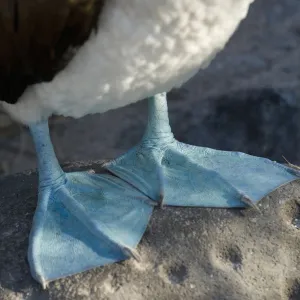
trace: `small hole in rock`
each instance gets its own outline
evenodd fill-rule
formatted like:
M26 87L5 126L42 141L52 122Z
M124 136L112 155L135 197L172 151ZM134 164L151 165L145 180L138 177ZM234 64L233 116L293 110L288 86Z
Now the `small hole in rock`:
M169 279L172 283L176 284L180 284L186 280L188 276L188 271L186 267L187 266L181 265L177 265L172 267L169 269Z
M242 266L242 261L243 259L241 251L239 247L235 245L232 245L232 246L225 248L221 251L221 256L224 261L229 262L232 266L235 271L240 270Z
M294 213L294 217L293 215L292 220L291 222L294 227L298 229L300 229L300 206L296 201L296 205L295 205L296 207Z
M292 225L294 228L299 229L300 229L300 206L297 201L298 200L294 200L286 202L282 208L283 217L286 221L287 223Z

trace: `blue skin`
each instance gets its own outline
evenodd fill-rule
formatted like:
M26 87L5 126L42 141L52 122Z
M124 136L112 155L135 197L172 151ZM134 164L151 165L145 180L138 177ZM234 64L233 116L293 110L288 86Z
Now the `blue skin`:
M171 131L168 118L166 94L164 93L149 99L149 116L147 130L141 142L129 152L107 164L106 168L114 175L92 174L86 172L64 173L59 165L52 146L47 121L29 126L37 149L39 176L39 199L30 236L28 255L32 276L44 286L50 281L96 267L133 257L139 259L135 249L144 234L154 207L158 205L210 207L244 207L249 205L257 208L256 203L266 195L278 187L299 178L298 172L270 160L236 152L220 151L183 144L175 140Z

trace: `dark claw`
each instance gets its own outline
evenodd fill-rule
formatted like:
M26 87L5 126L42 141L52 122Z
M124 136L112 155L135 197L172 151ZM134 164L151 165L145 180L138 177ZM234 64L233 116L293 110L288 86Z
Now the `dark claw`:
M288 170L292 175L300 177L300 167L296 165L293 164L289 161L283 156L282 156L284 160L285 160L287 164L290 169Z
M164 205L164 179L161 167L158 167L158 171L159 187L159 194L158 205L160 209L163 209Z
M160 192L159 198L158 205L160 209L163 209L164 207L164 195L161 193Z
M43 291L44 290L48 289L49 285L49 282L46 282L44 279L44 278L39 277L39 282L41 283L42 287Z
M250 207L254 208L254 209L260 213L261 213L261 211L259 207L248 197L244 195L241 195L241 201L246 204Z
M124 248L122 248L124 252L124 253L130 257L134 258L135 260L139 262L141 261L141 257L140 256L136 250L125 246L122 247Z

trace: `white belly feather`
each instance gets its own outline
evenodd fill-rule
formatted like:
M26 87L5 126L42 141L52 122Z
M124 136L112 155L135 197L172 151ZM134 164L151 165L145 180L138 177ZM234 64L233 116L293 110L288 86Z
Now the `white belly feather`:
M15 106L4 103L5 109L17 120L24 123L35 122L48 117L53 114L76 117L80 117L92 113L102 112L126 105L157 93L167 91L184 83L197 72L199 68L204 67L225 44L233 33L241 20L246 16L249 4L254 0L109 0L101 16L97 34L93 34L90 38L80 49L69 65L54 78L52 82L39 84L29 87Z

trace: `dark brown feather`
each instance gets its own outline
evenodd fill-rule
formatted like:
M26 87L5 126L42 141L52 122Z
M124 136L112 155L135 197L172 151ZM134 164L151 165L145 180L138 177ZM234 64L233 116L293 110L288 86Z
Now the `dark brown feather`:
M0 100L10 103L16 103L27 87L35 83L51 81L56 74L65 67L72 58L75 52L71 50L81 46L89 37L93 29L96 29L97 22L103 7L106 0L0 0Z

